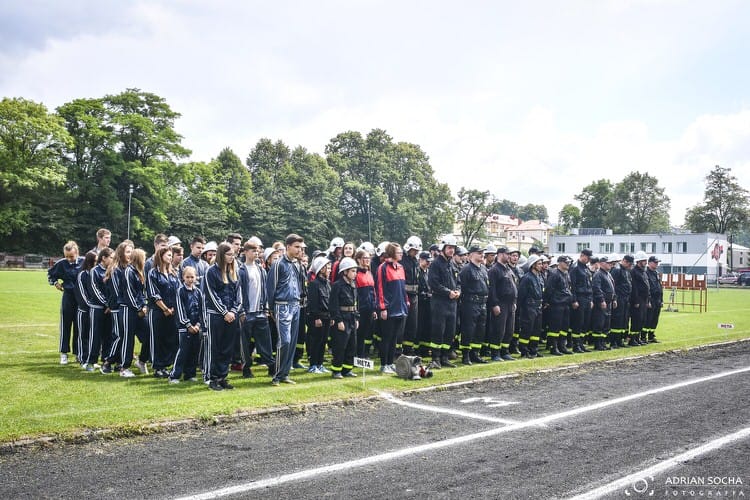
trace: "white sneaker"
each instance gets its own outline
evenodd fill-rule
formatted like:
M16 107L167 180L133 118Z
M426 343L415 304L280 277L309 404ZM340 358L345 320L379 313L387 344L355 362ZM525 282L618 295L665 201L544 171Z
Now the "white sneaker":
M142 361L138 360L136 360L135 364L136 366L143 375L148 375L149 373L146 363Z
M120 371L120 376L126 378L131 378L135 377L135 374L129 369L124 369Z
M67 365L68 363L68 358L67 354L63 353L60 356L60 364L63 365Z
M170 378L168 382L170 384L179 384L180 382L180 380L178 379L174 379Z
M190 382L196 382L198 381L197 378L193 377L192 377L187 380Z

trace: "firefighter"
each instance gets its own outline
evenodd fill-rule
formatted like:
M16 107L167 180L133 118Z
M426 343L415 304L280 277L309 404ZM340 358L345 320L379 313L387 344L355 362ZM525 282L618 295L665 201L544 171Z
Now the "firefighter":
M548 336L550 344L550 354L558 356L565 354L573 354L566 347L567 333L570 322L570 308L573 301L573 295L571 289L571 282L568 271L573 259L563 255L557 258L557 268L550 271L544 289L545 302L548 307L547 317L549 324Z
M416 236L411 236L407 240L403 248L404 252L401 262L404 269L406 281L406 289L409 300L409 310L404 330L402 346L402 353L408 355L413 355L417 346L417 342L419 295L418 272L419 266L418 255L422 250L422 242L420 238Z
M509 266L509 255L506 247L499 247L496 261L488 273L490 283L488 301L490 332L488 339L491 351L492 361L512 361L516 360L510 355L509 349L514 330L518 279Z
M635 263L632 272L632 286L630 304L631 308L630 312L631 316L629 345L634 346L643 345L647 344L646 335L643 330L646 321L647 311L651 306L650 299L650 287L648 278L645 271L648 257L645 252L639 250L634 257Z
M592 279L592 273L588 266L593 253L589 248L585 248L581 252L579 257L575 265L571 267L569 274L571 283L571 290L573 294L573 301L571 305L571 319L573 351L579 353L588 352L584 344L584 340L590 329L591 317L593 306Z
M472 246L468 249L469 261L460 271L459 280L461 284L462 298L460 306L461 326L461 339L462 361L465 366L474 363L488 363L479 355L484 341L485 333L486 310L489 282L487 271L483 263L483 253L484 249L477 246Z
M613 310L611 324L611 329L615 342L618 347L626 347L623 341L628 332L628 328L630 317L630 298L632 287L632 282L631 271L634 261L632 255L626 255L620 260L619 266L612 268L611 273L615 286L616 299L613 305Z
M615 258L608 256L603 256L599 258L598 269L592 279L592 289L594 305L592 313L592 332L594 343L594 349L598 351L616 348L616 344L613 340L610 330L612 309L615 298L615 291L613 279L610 274L610 270ZM608 339L610 343L610 348L606 344Z
M522 356L531 359L539 356L537 348L541 331L543 292L543 284L541 279L542 259L537 255L533 255L528 258L528 271L521 279L518 290L518 306L521 325L520 330L519 347Z
M441 369L443 366L452 368L456 366L447 359L456 326L457 305L461 292L458 280L451 262L456 251L457 243L454 235L445 235L439 245L439 253L430 266L430 270L428 274L428 285L432 293L431 302L432 328L432 361L429 368Z
M651 306L647 312L646 322L643 331L647 336L647 341L651 343L659 343L655 336L655 330L658 325L661 310L663 303L663 289L659 275L657 270L660 260L653 255L649 257L646 272L650 288L650 300Z

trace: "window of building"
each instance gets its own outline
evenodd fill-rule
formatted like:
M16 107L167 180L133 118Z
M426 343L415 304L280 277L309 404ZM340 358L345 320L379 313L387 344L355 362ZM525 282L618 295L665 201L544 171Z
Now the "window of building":
M621 242L619 245L619 252L623 254L627 254L634 253L635 251L635 243L631 242Z
M656 251L656 243L654 242L641 242L640 246L641 250L647 253L655 253Z
M676 253L687 253L687 242L676 242Z
M590 248L590 244L587 242L580 242L578 243L577 244L577 250L579 253L583 250L587 248Z
M613 242L605 243L601 242L603 243L599 243L599 253L605 253L609 254L614 252L614 244Z
M557 245L557 252L560 253L565 253L566 250L565 249L566 246L564 242L558 242Z
M668 254L672 253L672 242L663 242L662 247L662 253Z

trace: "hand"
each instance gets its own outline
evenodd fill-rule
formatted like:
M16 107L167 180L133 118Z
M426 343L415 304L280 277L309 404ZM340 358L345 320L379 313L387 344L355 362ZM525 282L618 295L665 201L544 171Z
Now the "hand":
M355 320L355 329L356 331L359 327L359 321L357 320Z
M337 325L338 330L343 332L344 330L345 332L345 323L343 322L339 322Z
M224 315L224 318L225 322L230 323L234 322L234 321L236 318L235 314L233 312L229 311Z
M607 308L606 302L604 301L600 303L600 308L603 310Z
M165 312L165 316L169 317L174 315L174 308L168 308Z
M613 300L612 304L612 308L615 309L618 307L618 304L616 300Z
M593 301L589 303L589 309L593 309L594 304Z
M63 291L63 287L61 282L56 282L54 285L55 288L59 291Z
M492 311L492 312L494 316L498 316L501 314L501 310L500 306L493 306Z
M322 327L322 320L320 319L316 319L314 322L314 326L319 328Z
M632 306L634 306L634 308L639 308L640 306L640 304L636 303Z
M377 319L377 312L373 311L372 315L372 319L375 320Z
M572 308L574 309L578 309L579 307L579 303L576 301L572 303Z
M382 310L380 314L381 320L387 320L388 314L386 310Z

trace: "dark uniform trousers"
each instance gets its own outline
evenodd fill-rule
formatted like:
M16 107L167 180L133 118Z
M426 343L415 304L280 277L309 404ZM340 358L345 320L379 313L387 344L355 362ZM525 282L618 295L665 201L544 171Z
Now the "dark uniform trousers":
M431 345L431 340L430 335L432 323L431 314L431 298L425 294L420 294L420 306L418 312L418 326L416 342L415 344L418 345L421 356L427 356L427 351Z
M536 353L536 347L539 342L542 325L542 319L541 300L537 303L533 304L529 304L521 308L520 319L521 324L520 329L520 333L519 346L522 353L531 352Z
M61 302L60 319L60 347L59 352L66 353L70 352L71 344L71 329L72 331L72 346L73 354L78 355L78 337L79 333L76 318L78 308L73 290L64 289Z
M602 340L606 340L606 338L610 332L612 313L612 302L606 302L606 307L601 309L601 303L595 304L592 313L592 330L596 338Z
M571 308L566 304L552 304L547 310L547 315L549 328L548 335L549 339L552 344L556 343L558 338L562 337L566 337L570 324L570 314Z
M208 313L207 348L206 352L210 357L207 363L210 368L210 380L221 380L226 379L229 371L229 366L233 356L236 339L239 334L239 319L237 318L231 323L226 322L222 314Z
M333 372L349 373L353 368L353 360L356 350L356 316L353 314L345 314L343 320L345 328L344 331L339 330L337 323L330 329L331 345L333 357L331 367Z
M513 302L499 304L500 308L500 314L495 316L491 309L489 310L488 317L490 325L488 342L491 350L495 351L501 349L508 349L514 334L515 320L515 314L513 311Z
M403 338L397 341L397 349L399 344L402 344L403 352L406 354L413 354L415 346L418 346L417 339L418 324L419 304L419 295L416 293L408 293L409 305L409 310L404 329ZM416 287L418 285L412 285Z
M584 339L591 329L592 313L591 303L593 299L590 297L586 297L579 299L579 307L576 309L570 308L571 314L570 322L572 329L572 338L574 341L574 345L576 339Z
M649 309L647 309L646 319L644 327L642 332L648 335L648 340L654 340L655 336L655 330L658 325L661 309L662 303L654 303L652 300L652 307Z
M360 310L359 327L357 331L357 343L356 350L357 356L362 358L370 356L370 349L372 342L373 331L375 322L372 311L364 311Z
M648 311L648 302L647 298L642 300L638 300L630 304L630 310L631 320L630 331L633 336L640 335L645 325Z
M450 348L456 330L457 310L457 301L433 295L431 299L432 327L432 340L431 345L433 358L440 359L441 355L447 355ZM444 350L444 354L440 353Z
M611 324L611 333L618 335L618 339L621 341L624 336L628 333L630 318L630 310L629 297L617 296L617 307L612 309Z
M461 349L465 353L473 349L477 350L482 348L484 340L486 317L486 305L487 297L478 295L464 295L461 304Z

